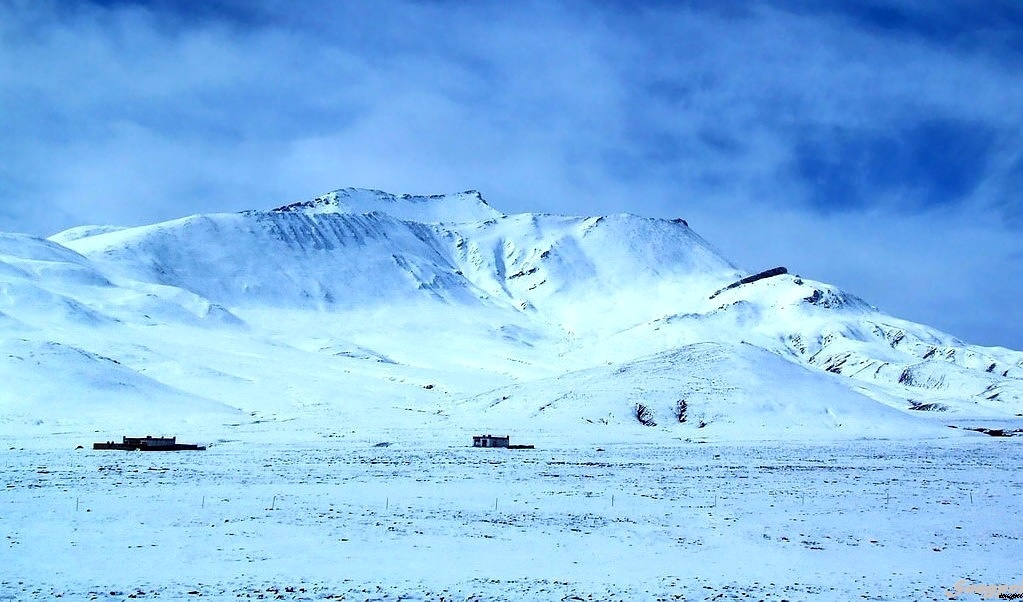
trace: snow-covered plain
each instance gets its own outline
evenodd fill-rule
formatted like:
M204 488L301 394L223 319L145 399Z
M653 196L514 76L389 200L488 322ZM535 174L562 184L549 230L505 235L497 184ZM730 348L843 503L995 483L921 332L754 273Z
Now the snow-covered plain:
M383 448L352 435L318 445L218 443L205 452L156 454L37 448L5 452L4 491L0 499L1 600L124 599L451 600L801 600L805 599L942 600L962 578L978 584L1017 584L1023 537L1019 445L1007 440L977 439L907 444L878 441L812 445L777 442L757 444L616 444L601 448L547 444L536 450L471 450L456 442L396 442Z
M974 346L933 329L887 315L851 294L791 272L725 289L747 275L682 221L615 216L503 215L475 192L426 197L347 189L269 211L194 216L144 227L84 226L44 239L0 233L0 445L4 485L0 500L0 599L160 598L529 599L938 599L961 578L985 585L1019 581L1019 438L989 438L966 427L1023 428L1023 352ZM90 443L145 433L212 445L205 453L149 454L91 451ZM470 436L487 432L506 434L536 450L471 450ZM636 404L649 408L649 427L635 420ZM688 404L684 422L675 413L682 399Z

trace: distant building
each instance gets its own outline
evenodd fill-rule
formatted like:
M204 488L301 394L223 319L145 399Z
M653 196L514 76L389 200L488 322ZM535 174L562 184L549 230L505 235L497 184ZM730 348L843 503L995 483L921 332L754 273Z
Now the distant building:
M129 437L125 436L120 443L110 441L93 444L93 450L116 450L139 451L170 451L193 450L206 450L205 446L176 443L176 437Z
M510 436L495 436L488 434L485 435L473 436L473 447L483 447L487 448L492 447L508 448L510 445Z

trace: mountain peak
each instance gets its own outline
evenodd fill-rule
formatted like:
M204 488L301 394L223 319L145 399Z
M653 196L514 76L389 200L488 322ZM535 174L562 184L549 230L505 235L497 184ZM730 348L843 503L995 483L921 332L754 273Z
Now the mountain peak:
M887 315L839 289L773 268L751 275L741 272L683 222L621 214L593 217L525 213L503 217L475 191L426 196L347 188L273 210L199 215L119 231L99 226L74 229L50 240L0 235L0 380L23 384L0 389L0 436L12 428L10 407L28 400L45 408L40 424L65 420L71 400L85 399L79 424L91 431L116 412L142 411L133 398L159 398L172 419L183 400L216 418L225 399L247 412L301 418L314 433L353 428L467 430L486 425L505 431L557 428L560 433L607 439L608 425L681 439L840 438L950 435L944 424L1017 426L1023 411L1023 353L965 345L950 335ZM638 404L646 406L661 426L649 431L634 416ZM93 414L94 399L112 401L107 414ZM684 423L675 412L686 399L692 420Z
M310 214L324 214L328 213L351 214L383 213L401 220L428 223L459 223L483 221L505 216L488 204L479 191L471 190L453 194L417 195L403 194L397 195L374 189L344 188L325 193L310 200L288 204L271 210L278 213L299 212Z

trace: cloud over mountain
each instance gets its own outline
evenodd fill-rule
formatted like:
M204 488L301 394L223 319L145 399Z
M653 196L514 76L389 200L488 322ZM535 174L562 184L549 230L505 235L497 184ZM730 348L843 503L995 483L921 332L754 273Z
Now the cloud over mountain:
M728 6L710 2L593 5L573 1L520 3L513 8L494 3L404 2L346 5L317 1L301 10L276 2L155 3L126 1L6 3L0 10L0 128L7 143L0 150L0 229L44 235L82 223L129 225L252 207L252 199L275 199L282 204L329 189L338 182L399 191L485 190L507 211L685 216L749 270L769 256L856 291L888 309L984 342L1023 346L1023 328L1003 319L1019 294L1019 188L1023 167L1019 141L1023 90L1018 40L1023 17L1014 3L924 5L902 1L809 3L793 0ZM965 295L980 283L994 289L986 295Z

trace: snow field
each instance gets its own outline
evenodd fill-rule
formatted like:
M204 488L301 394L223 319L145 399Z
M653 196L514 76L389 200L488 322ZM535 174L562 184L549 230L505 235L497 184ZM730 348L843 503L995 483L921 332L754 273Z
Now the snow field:
M850 294L792 273L709 295L746 274L684 224L633 216L577 217L526 214L505 217L472 192L442 197L412 197L348 189L277 211L191 217L138 228L83 227L44 240L0 233L0 601L53 599L568 600L943 600L955 583L1014 584L1021 578L1020 441L994 439L946 426L1023 427L1023 353L970 345L927 327L889 317ZM178 435L182 442L214 444L206 453L146 454L72 449L127 434ZM538 450L472 450L468 437L485 432L511 435L513 443L535 443ZM641 426L632 413L639 402L651 408L658 426ZM683 398L690 416L683 424L672 414Z
M814 445L781 444L710 444L575 446L515 451L395 442L387 447L341 441L329 444L256 446L228 441L194 453L134 453L46 448L24 449L7 440L0 494L0 599L120 599L245 598L395 600L654 599L808 599L943 600L955 582L1015 583L1023 544L1018 466L1023 450L1017 442L977 438L914 444L881 441Z

